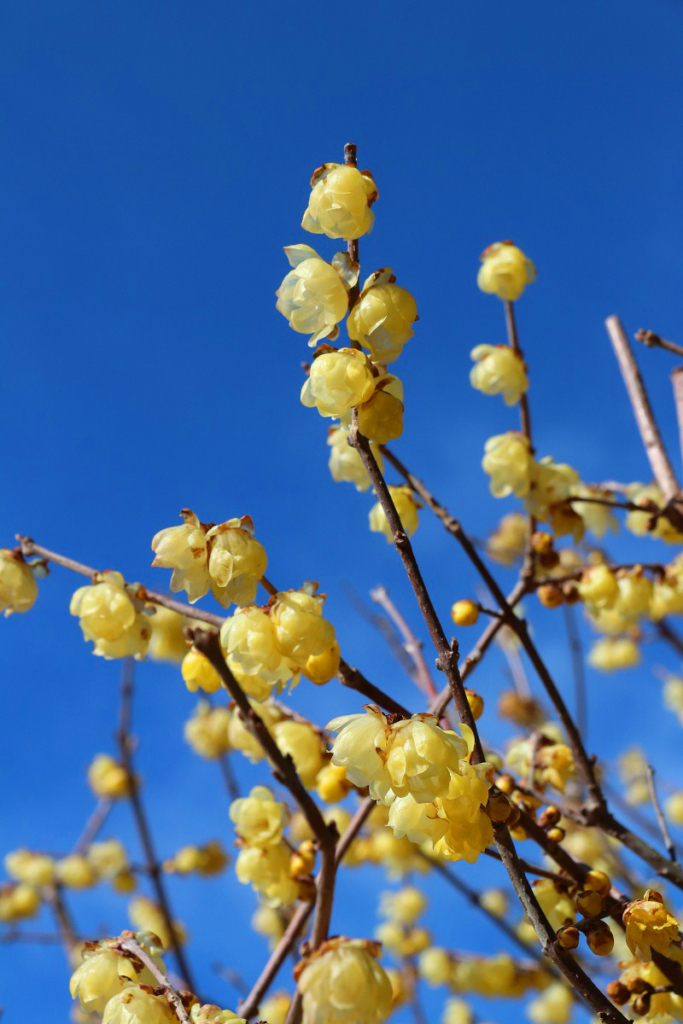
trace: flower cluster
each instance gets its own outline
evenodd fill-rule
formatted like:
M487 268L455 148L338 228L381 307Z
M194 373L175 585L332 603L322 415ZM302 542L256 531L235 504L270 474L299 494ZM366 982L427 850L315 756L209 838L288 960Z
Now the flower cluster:
M270 790L262 786L252 788L248 797L234 800L230 809L230 817L234 824L240 848L235 867L238 880L243 884L251 884L270 907L288 906L299 897L299 885L291 870L291 857L289 848L283 841L283 830L288 818L286 805L275 800Z

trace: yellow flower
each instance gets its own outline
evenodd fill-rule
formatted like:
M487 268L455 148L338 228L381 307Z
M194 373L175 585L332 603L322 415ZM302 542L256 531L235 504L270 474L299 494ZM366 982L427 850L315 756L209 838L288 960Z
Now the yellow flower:
M218 1006L213 1004L205 1004L195 1003L192 1007L190 1013L190 1019L193 1024L247 1024L246 1020L238 1017L233 1011L226 1009L222 1009Z
M356 283L358 275L357 265L353 265L346 253L336 253L330 264L326 262L311 247L304 245L285 246L284 251L292 269L285 277L276 293L277 299L276 308L289 322L290 326L295 332L312 335L308 343L311 348L326 337L336 337L338 330L337 325L344 317L348 308L348 289Z
M152 567L173 568L170 585L170 589L174 592L185 590L190 603L194 603L208 592L210 585L210 578L208 572L208 544L205 527L199 521L198 517L189 509L183 509L180 514L184 521L183 525L163 529L154 536L151 547L155 554Z
M567 1024L571 1019L574 1002L571 988L566 983L557 981L553 983L540 995L527 1005L526 1010L527 1015L534 1024Z
M535 463L532 474L531 486L524 502L527 510L530 514L543 521L551 521L553 510L568 499L579 482L579 476L570 465L555 463L552 457L548 456ZM571 531L554 529L557 535Z
M304 406L311 408L315 407L322 417L338 418L369 399L375 390L376 381L371 364L367 356L359 350L347 348L325 351L313 360L309 375L302 388L301 401Z
M324 597L310 593L310 589L305 588L298 591L279 592L271 606L270 619L274 632L275 643L282 655L301 668L305 667L309 658L320 655L331 648L335 641L334 627L322 615Z
M470 373L470 384L476 389L487 395L502 394L505 404L511 406L519 402L520 397L528 391L528 379L522 358L508 346L502 345L495 346L483 344L472 349L470 356L475 363Z
M93 760L88 769L87 775L88 783L96 796L116 799L128 796L130 792L130 786L128 774L125 767L108 754L99 754Z
M228 734L231 721L231 716L227 707L217 707L212 709L205 701L200 701L195 710L192 717L185 723L184 732L185 739L197 754L208 759L216 759L229 750L231 745Z
M642 568L638 567L636 569L624 571L618 575L618 598L616 604L616 609L619 615L626 621L632 621L648 613L653 593L653 585L651 580L642 574Z
M28 884L22 882L15 885L5 884L0 885L0 922L10 923L21 919L35 916L40 908L40 897L38 891Z
M273 617L256 606L239 609L223 623L220 634L221 642L231 661L236 663L245 673L257 675L264 681L281 689L292 676L293 668L278 645Z
M234 800L230 808L230 816L238 836L251 846L266 847L278 845L282 839L283 827L287 820L287 808L285 804L274 800L271 790L263 786L255 786L247 797Z
M94 653L107 659L119 658L134 655L138 660L145 655L151 634L150 617L143 613L143 604L133 596L135 586L127 587L121 574L113 571L106 571L94 575L92 584L78 588L72 596L70 607L71 615L78 616L84 639L94 641Z
M384 268L370 276L365 282L361 294L349 314L347 325L349 337L368 350L373 361L385 365L393 363L400 356L404 346L414 334L413 325L418 318L415 300L410 292L395 284L395 277L390 268Z
M411 925L424 912L427 902L423 893L413 886L407 886L397 891L390 891L382 893L380 899L380 913L385 917L404 925Z
M20 552L7 549L0 549L0 609L6 617L14 612L23 613L31 609L36 600L38 593L37 583L31 568L25 561Z
M677 714L679 720L683 725L683 678L671 675L667 678L664 684L663 694L665 707L669 710Z
M314 788L318 774L325 764L324 756L325 752L325 747L319 735L309 723L285 719L275 724L271 730L279 748L283 754L291 756L297 771L304 785L308 788Z
M483 292L492 293L507 301L513 301L519 298L527 285L535 281L537 274L535 266L516 245L508 240L494 243L486 248L480 257L482 264L478 272L477 285Z
M606 564L598 564L584 571L578 584L578 591L582 600L600 609L612 607L617 599L619 591L615 575Z
M667 817L671 823L678 826L683 825L683 791L678 791L669 796L665 804L665 809Z
M609 672L638 665L641 657L638 645L630 637L604 637L593 644L588 656L588 661L591 666L602 671Z
M403 527L408 536L412 536L419 524L418 509L422 507L415 497L409 485L392 486L388 488ZM393 543L391 530L381 503L377 502L369 513L370 532L384 533L388 543Z
M262 1018L270 1024L285 1024L285 1022L291 1001L290 994L283 992L278 992L272 994L260 1004L259 1013Z
M573 923L576 915L576 909L574 903L567 893L567 889L557 884L551 879L542 878L533 882L533 891L542 910L554 930L558 929L567 923Z
M160 941L164 949L174 948L176 939L181 945L187 941L187 935L181 922L176 920L172 921L174 936L170 933L165 917L158 905L145 896L138 896L128 904L128 913L131 921L139 930L153 933Z
M55 872L57 880L66 887L78 890L92 887L97 881L97 875L93 866L85 856L74 852L56 862Z
M134 961L103 942L93 949L86 948L82 955L83 959L72 975L70 981L70 992L73 999L78 999L81 1007L87 1013L102 1014L109 1000L125 990L130 990L140 982L151 986L157 984L150 971L142 965L138 974Z
M102 1024L172 1024L176 1019L167 1000L162 996L155 995L146 989L134 986L125 988L122 992L115 995L107 1002L102 1015Z
M486 441L484 449L485 453L482 462L482 466L486 474L490 476L490 490L494 497L506 497L512 494L518 497L523 497L528 494L531 484L534 462L529 450L528 442L524 436L513 430L504 434L493 436Z
M571 506L584 522L586 527L595 537L602 538L607 532L618 533L618 522L609 506L591 502L582 502L574 501ZM596 486L590 486L580 481L572 490L572 494L588 497L599 498L609 501L614 497L612 493Z
M167 608L157 605L154 609L154 614L150 616L151 636L149 643L148 654L153 660L166 662L177 663L181 661L187 652L188 646L184 633L186 627L193 624L191 620Z
M624 910L622 919L626 929L626 941L632 954L643 961L652 961L652 949L679 962L683 961L683 955L678 947L674 945L680 939L678 922L662 903L660 897L648 890L643 898L632 901Z
M627 488L626 495L627 499L636 504L651 505L652 509L641 512L632 511L627 514L625 521L626 528L637 536L647 536L673 544L683 544L683 534L677 531L665 517L659 517L651 530L652 512L665 508L666 503L659 488L656 484L646 485L639 483L633 483Z
M297 986L302 996L303 1024L380 1024L389 1016L392 1000L392 988L388 977L376 958L379 952L378 945L366 941L337 938L326 943L299 967Z
M266 903L274 907L291 905L298 898L298 885L291 876L289 850L281 844L267 847L245 846L240 850L235 865L236 875L241 884L251 884L253 889L258 892Z
M403 431L403 384L395 377L387 375L377 381L375 392L368 400L358 407L358 426L360 433L374 443L385 444L400 437Z
M495 531L489 535L486 546L487 552L490 558L499 564L509 567L522 557L525 549L528 529L528 518L520 512L512 512L503 517L500 521Z
M504 891L497 889L489 889L482 892L480 896L480 904L490 913L499 918L505 917L508 909L508 898Z
M46 854L36 853L26 849L19 849L7 854L4 859L5 868L9 876L18 882L34 886L43 886L51 884L54 880L55 874L55 860Z
M441 1020L443 1024L474 1024L474 1014L472 1008L463 1000L455 998L449 998L446 1002Z
M120 841L115 838L93 843L87 849L87 858L99 878L111 880L129 869L129 864L126 852Z
M332 646L318 655L310 655L302 669L303 675L310 681L317 685L323 685L331 680L338 672L341 660L339 643L335 640Z
M434 946L422 952L419 958L418 967L420 977L433 986L443 985L449 982L453 968L453 962L449 953L443 948Z
M163 868L166 872L184 875L195 873L205 877L213 876L222 872L229 862L229 858L219 841L213 840L201 847L189 845L182 847L178 850L174 857L164 862Z
M192 692L202 691L211 694L217 692L222 687L222 681L218 672L204 654L192 647L184 656L181 666L181 674L188 690Z
M348 794L352 787L346 776L345 768L328 763L319 770L315 780L315 789L322 800L328 803L335 803L344 799Z
M371 232L374 221L374 214L370 208L378 196L375 182L369 171L359 171L355 166L326 163L314 171L311 181L311 193L301 226L309 232L318 234L323 233L329 238L356 239Z
M330 447L329 468L333 480L337 482L351 482L358 491L366 491L370 485L370 479L360 456L356 449L352 448L348 443L349 429L341 426L330 428L327 442ZM375 458L381 471L384 464L382 454L373 442L371 446Z
M235 709L230 716L228 735L231 747L240 751L251 763L258 763L265 757L262 746L248 727L244 723L239 712ZM250 703L254 710L264 722L272 734L275 724L282 719L282 714L274 704L267 702L260 703L252 699Z

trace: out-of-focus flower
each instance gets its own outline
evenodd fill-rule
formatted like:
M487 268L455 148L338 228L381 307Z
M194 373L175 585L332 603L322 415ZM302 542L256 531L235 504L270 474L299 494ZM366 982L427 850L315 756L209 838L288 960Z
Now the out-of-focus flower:
M390 485L388 488L403 527L408 536L412 536L419 524L418 509L422 507L420 502L416 499L411 488L407 485L394 486ZM377 502L370 511L369 516L370 530L373 532L384 533L388 543L393 543L392 531L381 503Z
M488 537L486 546L488 555L496 562L504 566L512 566L524 553L528 530L528 518L520 512L512 512L503 517L500 521L495 531Z
M521 250L510 241L495 242L485 249L480 258L482 264L478 273L477 284L483 292L496 294L501 300L514 301L520 297L527 285L535 281L537 274L536 267Z
M8 875L16 881L37 887L51 884L54 880L55 874L55 860L48 855L21 848L6 854L3 862Z
M510 431L504 434L493 436L486 441L482 466L486 474L490 476L490 489L493 496L501 498L513 494L518 497L523 497L529 493L531 485L534 460L530 453L527 439L521 433Z
M528 391L528 380L524 363L520 355L507 346L482 344L474 348L470 354L475 363L470 373L470 383L476 389L487 395L502 395L506 405L511 406L519 402L520 397Z
M235 865L237 878L243 884L251 884L266 903L273 907L290 905L297 899L299 891L298 884L292 877L290 871L290 857L288 849L282 845L264 847L246 846L240 850Z
M332 478L337 482L351 482L358 491L366 491L370 485L370 479L358 451L348 444L349 429L341 426L329 428L328 443L330 447L329 467ZM371 446L375 459L382 472L384 464L383 457L376 445L372 442Z
M35 602L38 594L38 589L35 576L30 565L26 563L20 551L15 551L7 549L0 549L0 609L6 617L14 612L23 613L31 609Z
M325 746L316 730L307 722L284 719L274 725L272 731L279 749L285 756L290 755L303 784L308 788L315 788L317 775L324 766Z
M216 759L229 750L231 745L228 732L231 721L231 714L226 706L213 708L205 701L200 701L195 709L192 717L185 723L184 732L185 739L196 753L207 759Z
M170 609L157 605L154 609L154 614L150 616L151 636L148 649L148 653L152 660L175 663L181 662L188 649L188 644L183 633L186 627L193 624L191 620Z
M95 795L112 799L119 799L130 795L130 782L129 775L124 766L114 758L107 754L99 754L93 760L88 769L87 776L88 782Z
M247 797L237 799L232 802L230 809L230 817L234 824L238 836L246 843L252 846L267 847L278 845L282 839L283 827L288 817L286 805L275 800L271 791L265 786L255 786Z
M594 643L588 655L588 661L591 666L602 671L609 672L624 668L634 667L639 664L641 659L640 650L634 640L629 637L603 637Z

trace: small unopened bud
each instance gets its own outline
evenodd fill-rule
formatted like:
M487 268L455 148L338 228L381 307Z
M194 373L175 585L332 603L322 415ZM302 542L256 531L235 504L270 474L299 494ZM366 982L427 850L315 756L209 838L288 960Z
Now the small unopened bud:
M539 825L544 829L553 828L561 819L561 813L559 809L553 805L546 806L539 816Z
M515 790L516 786L514 778L506 773L501 775L500 775L496 781L497 788L503 793L510 794Z
M518 841L524 841L528 839L528 834L525 829L521 826L516 826L513 828L509 821L508 826L510 829L510 833L513 838Z
M547 831L547 836L552 842L559 843L564 839L566 834L564 829L557 827L555 827Z
M625 984L630 994L635 995L650 991L651 987L650 983L640 977L635 977L628 980Z
M586 938L589 947L593 953L599 956L605 956L612 952L614 944L614 938L610 929L605 923L596 921L590 928L586 929Z
M307 902L314 901L316 894L316 884L312 877L303 878L299 877L296 880L298 888L298 899Z
M481 717L484 709L484 700L482 696L472 689L466 688L465 693L474 719L477 720Z
M557 567L560 562L560 554L553 550L545 554L541 554L538 559L540 564L544 569L551 570Z
M546 554L553 550L554 540L553 535L547 532L537 531L531 536L531 545L534 552L538 554Z
M600 894L593 890L583 890L576 895L575 903L578 910L584 917L591 918L597 918L602 914L604 907L602 898Z
M580 601L580 595L576 584L572 582L567 582L562 587L562 591L565 603L569 605L573 605Z
M563 603L564 597L561 589L553 584L545 584L537 589L537 597L542 606L551 609L557 608Z
M579 944L580 934L577 928L571 925L560 927L557 931L556 936L559 943L563 949L568 950L576 949Z
M641 1016L649 1013L651 1001L651 992L646 992L637 996L633 1001L631 1007L636 1014Z
M590 870L587 874L584 880L583 885L584 890L592 890L599 893L604 896L609 894L611 887L611 881L608 875L604 872L596 870Z
M478 621L479 615L479 611L475 602L469 599L462 599L454 603L451 610L451 616L454 623L459 626L468 626L473 625Z
M608 983L606 990L608 997L617 1005L624 1005L629 1001L630 995L628 988L620 980L615 980Z
M485 809L492 821L497 822L504 822L509 820L513 809L507 797L504 793L495 793L490 796ZM517 818L519 821L519 812L517 812Z
M315 862L315 845L310 841L305 841L290 855L290 872L292 877L309 876L313 869Z

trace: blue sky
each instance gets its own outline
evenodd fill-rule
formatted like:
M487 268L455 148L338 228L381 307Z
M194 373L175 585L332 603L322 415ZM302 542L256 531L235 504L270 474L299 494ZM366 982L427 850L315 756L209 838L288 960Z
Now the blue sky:
M314 166L341 158L344 142L353 140L380 188L375 231L360 247L364 274L387 264L416 296L421 319L398 367L406 394L405 434L395 449L472 530L483 536L512 504L491 499L479 464L485 438L515 425L514 412L469 388L469 349L503 340L503 308L475 287L478 253L493 240L512 237L537 262L540 279L519 303L519 328L531 375L531 399L538 452L571 462L586 480L650 478L604 329L604 316L620 312L630 333L643 326L683 339L679 278L683 168L681 141L683 8L674 0L606 2L418 5L404 2L344 5L122 2L10 1L0 11L0 328L4 352L0 385L4 430L0 543L10 547L17 531L86 562L162 588L167 574L150 568L150 538L186 505L213 521L250 513L270 556L270 575L285 588L320 579L347 658L406 700L416 701L390 655L350 606L344 587L363 593L383 581L418 630L419 620L393 550L366 528L371 499L328 478L325 422L298 402L306 345L274 310L274 292L287 269L281 246L306 241L331 257L335 243L306 237L299 227ZM92 805L83 774L93 753L112 749L119 665L91 657L67 608L76 579L56 569L30 615L3 623L0 659L4 687L2 847L69 848ZM160 849L166 855L186 840L231 839L220 781L182 743L182 723L194 704L174 669L146 663L138 668L140 763ZM218 882L173 884L174 903L193 935L189 954L214 998L234 1006L235 995L214 978L209 964L220 958L253 979L265 949L235 924L250 914L255 900L228 874ZM607 678L590 675L591 740L611 757L630 738L652 745L673 781L683 782L671 716L649 737L629 725L659 703L659 684L645 671ZM63 1020L69 1003L61 950L2 948L6 1018L14 1019L25 988L39 984L45 1021ZM440 613L475 586L471 570L424 514L415 545ZM448 923L431 914L438 941L458 947L464 934L483 952L504 947L451 893ZM673 452L677 436L665 353L637 352ZM100 892L72 901L81 927L125 927L125 904ZM562 686L571 685L559 620L543 612L535 628ZM302 687L293 700L322 719L357 705L334 684L322 693ZM364 934L372 931L378 876L370 873L350 880L364 896ZM495 656L477 677L481 692L493 696L506 682ZM515 1005L484 1007L485 1019L518 1020ZM339 900L334 930L354 928L347 901ZM500 877L486 864L466 872L474 885ZM112 834L131 835L122 809L112 821ZM653 548L630 544L620 550L650 559ZM667 651L654 651L652 660L677 668ZM435 881L429 888L435 903L446 897ZM441 992L427 1004L437 1014Z

